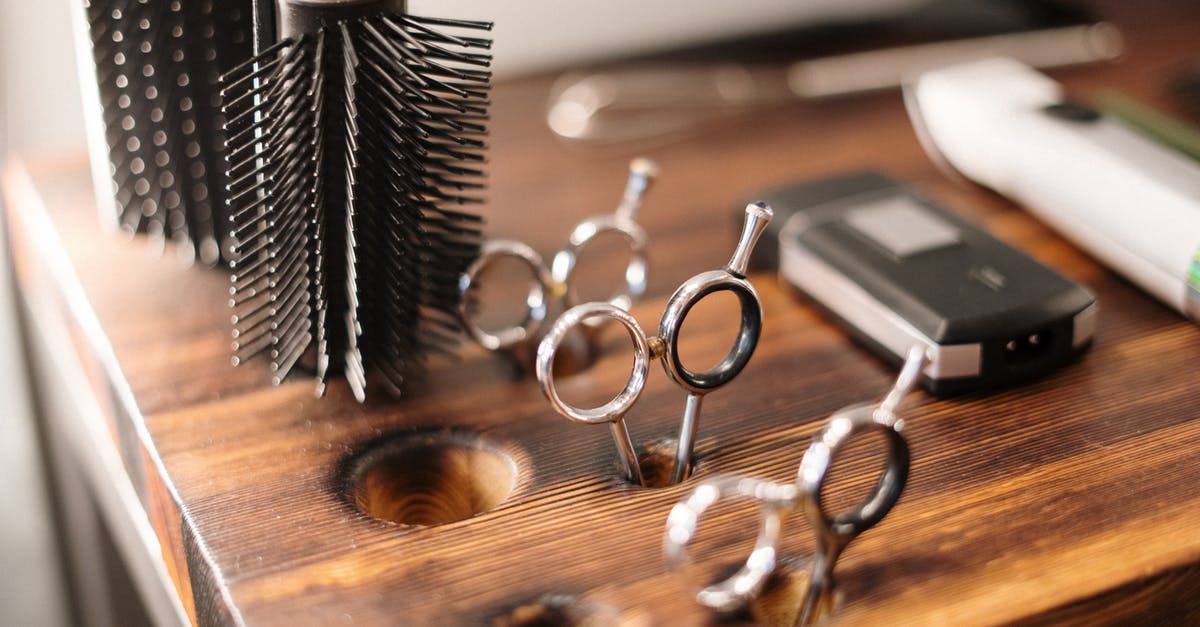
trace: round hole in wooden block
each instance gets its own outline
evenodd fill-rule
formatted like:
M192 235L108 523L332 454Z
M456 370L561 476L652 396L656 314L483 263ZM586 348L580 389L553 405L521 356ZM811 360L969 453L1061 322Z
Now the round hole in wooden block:
M647 488L659 488L671 485L671 478L675 462L676 441L663 439L653 441L637 447L638 460Z
M493 509L504 501L514 489L517 478L517 468L512 458L474 434L456 431L440 431L419 433L388 439L367 450L352 463L349 475L349 490L353 503L363 512L378 519L409 525L432 526L466 519Z
M621 623L619 615L616 611L609 607L583 601L573 596L557 594L547 594L532 602L518 606L492 620L492 627L615 627Z
M770 627L790 627L797 624L811 581L811 557L807 555L781 558L778 568L769 580L762 593L749 604L748 611L754 624ZM822 604L817 605L815 618L818 623L836 612L842 604L842 594L835 588L833 594Z

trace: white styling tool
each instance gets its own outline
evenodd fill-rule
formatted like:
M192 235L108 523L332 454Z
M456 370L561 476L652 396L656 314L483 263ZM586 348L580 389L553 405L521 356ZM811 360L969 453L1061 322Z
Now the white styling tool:
M1200 321L1200 163L1157 143L1118 120L1067 99L1061 84L1014 60L997 58L955 65L922 73L905 87L906 104L921 141L935 161L1022 204L1044 222L1166 304L1195 321Z

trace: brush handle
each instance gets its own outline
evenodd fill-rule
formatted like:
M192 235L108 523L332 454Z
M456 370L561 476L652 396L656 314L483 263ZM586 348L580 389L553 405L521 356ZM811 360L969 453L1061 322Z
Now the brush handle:
M276 5L275 0L254 0L252 7L253 49L255 56L259 55L277 41L276 26Z
M277 0L278 40L299 38L304 35L314 35L323 29L342 21L385 13L398 15L406 12L406 0Z

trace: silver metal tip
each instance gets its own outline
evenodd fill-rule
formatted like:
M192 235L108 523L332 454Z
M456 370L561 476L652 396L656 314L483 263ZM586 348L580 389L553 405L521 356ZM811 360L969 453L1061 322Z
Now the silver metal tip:
M759 201L746 205L746 217L741 235L737 246L730 261L726 266L726 270L739 277L744 277L748 271L749 257L757 242L773 215L773 210L766 203Z
M757 201L746 205L746 213L755 218L761 219L769 222L773 217L773 209L766 203L762 201Z
M629 167L631 173L643 176L652 179L657 178L660 174L660 169L657 163L653 160L646 157L637 157L632 160Z

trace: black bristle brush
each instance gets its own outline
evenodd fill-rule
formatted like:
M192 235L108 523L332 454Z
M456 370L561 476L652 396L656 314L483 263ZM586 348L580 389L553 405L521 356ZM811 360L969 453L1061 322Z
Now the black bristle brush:
M457 278L479 253L481 219L461 207L479 202L490 74L489 40L466 34L491 28L489 23L416 17L405 13L404 2L371 0L267 0L256 5L258 55L223 78L228 144L229 208L234 246L231 303L234 309L234 364L265 353L277 385L299 364L314 371L321 394L328 375L343 371L357 399L365 398L366 372L373 369L397 393L406 375L420 369L427 354L446 351L457 342Z
M178 252L212 266L220 261L226 232L223 116L220 108L218 77L252 56L252 0L80 0L98 90L94 117L98 127L93 132L105 138L93 143L107 154L92 156L101 169L106 161L112 177L96 176L106 221L114 222L123 230L177 243Z

